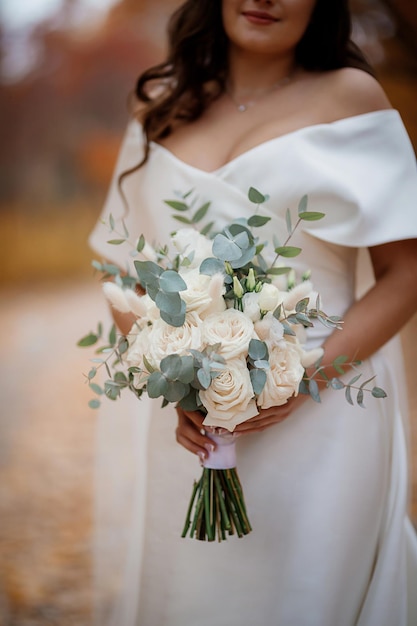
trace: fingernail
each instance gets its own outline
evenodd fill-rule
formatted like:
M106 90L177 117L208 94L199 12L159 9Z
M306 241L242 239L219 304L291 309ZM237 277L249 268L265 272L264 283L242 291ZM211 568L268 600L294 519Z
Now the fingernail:
M215 448L214 444L204 444L204 446L208 451L210 453L214 452Z
M203 466L205 461L206 457L205 453L201 451L198 451L197 454L200 460L200 465Z

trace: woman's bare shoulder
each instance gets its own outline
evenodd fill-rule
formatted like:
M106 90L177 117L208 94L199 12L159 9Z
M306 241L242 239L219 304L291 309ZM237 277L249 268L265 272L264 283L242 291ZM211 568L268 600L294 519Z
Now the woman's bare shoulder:
M368 73L362 70L354 68L342 68L322 75L327 101L331 107L335 118L341 118L364 114L370 112L381 110L391 109L392 107L380 83L372 76Z

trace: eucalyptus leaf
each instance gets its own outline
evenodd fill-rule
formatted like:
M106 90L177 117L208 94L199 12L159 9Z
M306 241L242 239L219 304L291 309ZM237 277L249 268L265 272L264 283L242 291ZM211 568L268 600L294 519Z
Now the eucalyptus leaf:
M97 373L97 369L96 367L92 367L89 372L87 376L89 380L93 379L96 375Z
M123 354L128 350L129 346L129 345L128 341L126 337L121 337L119 340L118 346L117 347L119 354Z
M109 334L108 339L109 344L113 347L116 343L116 328L115 324L112 324Z
M201 368L197 370L197 379L203 389L207 389L210 385L212 379L210 375L204 368Z
M114 374L114 381L120 384L125 385L128 383L128 380L126 376L123 371L119 371Z
M297 302L295 309L297 313L300 312L305 311L309 303L309 298L307 297Z
M101 402L97 399L92 399L88 402L88 406L92 409L96 409L100 407L101 406Z
M167 314L175 316L180 314L182 310L182 301L180 295L177 293L166 293L162 291L159 291L155 299L155 303L160 310Z
M141 234L137 243L137 244L136 248L137 252L142 252L142 251L144 248L146 242L143 234Z
M186 203L174 200L166 200L163 202L175 210L180 211L186 211L190 209Z
M174 293L185 290L187 289L187 285L183 278L175 271L171 270L166 270L160 275L159 282L160 288L166 293Z
M340 374L344 374L346 372L345 371L342 366L344 364L348 361L348 357L345 355L339 355L339 356L335 358L332 364L335 370Z
M349 379L348 385L351 386L358 381L360 377L361 379L362 374L357 374L359 375L355 375L350 381Z
M251 339L249 343L248 350L249 357L254 360L259 360L264 359L268 357L268 350L267 346L264 342L257 339Z
M181 382L186 383L191 383L194 379L195 372L194 371L194 361L193 357L189 355L181 356L181 369L180 373L178 377Z
M174 327L180 327L184 325L185 319L185 315L186 307L185 303L181 299L181 311L177 314L172 314L162 310L160 310L160 315L163 320L168 324Z
M316 381L312 379L310 380L309 381L309 391L310 395L315 402L320 403L321 403L321 400L318 385Z
M283 320L281 323L282 323L284 330L284 334L291 336L296 336L296 334L289 324Z
M250 372L250 377L253 390L256 395L259 395L262 391L265 385L267 377L266 372L262 369L251 369Z
M257 215L252 215L248 220L248 225L251 227L261 227L271 220L271 218L269 217Z
M317 221L325 217L325 214L321 212L314 212L307 211L299 213L299 218L306 221Z
M289 273L291 270L291 268L289 267L272 267L268 269L266 273L269 275L281 275Z
M120 268L117 266L113 264L108 263L104 263L101 267L101 271L106 272L106 273L111 275L115 275L115 276L120 274Z
M149 377L147 383L147 393L150 398L157 398L165 395L168 387L168 382L162 373L158 371L154 371Z
M233 269L241 268L245 266L253 259L254 255L255 255L256 249L255 245L252 245L252 246L242 252L240 258L229 262Z
M126 240L124 239L111 239L113 240L108 240L107 243L110 244L115 245L119 245L125 243Z
M146 368L149 373L152 373L156 371L154 367L152 365L147 358L145 354L143 354L143 361Z
M98 384L94 383L90 383L89 386L92 391L98 395L103 395L104 391Z
M360 385L360 389L361 389L365 388L367 384L374 380L376 377L376 375L373 376L365 381Z
M259 359L254 361L254 366L259 369L266 370L270 368L270 365L268 360L263 359Z
M225 269L224 267L224 263L218 259L213 257L209 257L202 262L199 269L201 274L207 275L211 276L217 273L224 273Z
M372 391L371 392L372 396L376 398L386 398L387 396L386 392L381 388L377 387L373 387Z
M297 313L295 317L296 317L297 322L305 327L313 327L313 324L308 317L308 316L303 313Z
M214 224L214 222L211 222L209 223L201 229L200 233L203 235L207 235L210 231L212 228Z
M219 259L223 261L231 261L236 260L241 258L242 254L241 248L239 246L224 235L220 233L216 235L213 241L213 254Z
M351 394L351 388L348 384L345 389L345 397L347 401L349 404L354 405Z
M124 235L125 233L125 238L128 238L129 236L129 232L124 219L121 220L121 222L123 227Z
M304 195L301 199L298 206L298 215L299 215L306 212L308 203L308 196L306 195Z
M275 253L286 258L290 258L298 256L301 253L302 249L298 247L292 246L282 246L275 249Z
M82 347L87 347L93 345L97 342L99 338L96 334L91 332L77 342L77 346Z
M182 363L181 358L178 354L172 354L163 358L160 363L160 367L161 371L165 376L168 380L172 381L177 380L181 372L182 367Z
M292 224L291 213L289 209L287 208L285 216L286 220L286 224L288 236L292 234Z
M356 401L358 405L362 408L366 408L363 402L364 397L364 393L362 389L359 389L357 394Z
M232 233L234 244L235 242L242 251L247 249L250 245L250 238L249 238L247 229L243 229L238 231L240 232Z
M189 393L184 398L180 400L179 405L184 411L195 411L199 410L202 406L200 398L199 399L198 391L194 389L190 389Z
M251 186L248 193L248 197L251 202L255 204L260 204L264 202L265 202L265 196L255 188Z
M173 215L172 217L176 220L180 222L185 224L190 225L193 223L192 220L182 215Z
M140 261L136 260L134 263L137 273L140 279L144 284L151 283L162 274L164 270L160 266L155 263L151 261Z
M189 385L183 383L177 380L178 381L170 381L168 382L166 390L164 394L164 398L169 402L177 402L188 395L189 389Z
M333 389L338 390L343 389L345 386L343 382L339 379L335 377L330 380L330 385Z
M193 224L197 223L202 220L205 216L209 208L211 203L207 202L201 206L192 217L192 222Z

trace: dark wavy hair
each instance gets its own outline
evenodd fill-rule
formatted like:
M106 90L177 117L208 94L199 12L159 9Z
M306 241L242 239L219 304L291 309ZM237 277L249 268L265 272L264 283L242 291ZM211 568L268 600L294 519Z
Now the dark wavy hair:
M168 54L165 61L143 72L137 82L135 94L138 101L146 104L145 109L140 113L146 140L144 157L139 166L147 161L150 142L169 136L175 124L196 120L211 102L224 91L228 67L228 41L223 27L221 0L187 0L173 13L168 26ZM307 70L325 71L346 67L356 67L374 75L374 71L359 48L351 41L351 17L348 0L317 0L310 22L296 49L296 63ZM156 85L163 87L155 91L151 87Z

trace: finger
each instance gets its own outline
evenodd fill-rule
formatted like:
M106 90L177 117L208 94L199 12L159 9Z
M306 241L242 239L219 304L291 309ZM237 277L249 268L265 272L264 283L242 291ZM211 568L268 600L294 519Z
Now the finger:
M240 424L236 427L235 432L240 433L259 432L272 425L280 423L289 417L289 414L274 414L270 414L261 418L248 420Z
M214 450L216 446L210 438L206 434L201 423L204 418L196 412L194 412L195 421L192 421L189 416L190 414L183 411L177 408L178 418L178 426L176 432L178 442L182 445L186 442L185 448L190 449L190 446L195 454L199 451L204 452L207 456L207 453Z

